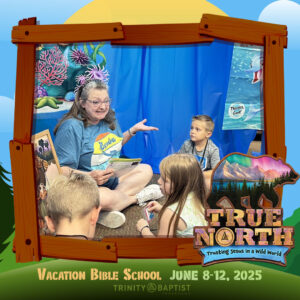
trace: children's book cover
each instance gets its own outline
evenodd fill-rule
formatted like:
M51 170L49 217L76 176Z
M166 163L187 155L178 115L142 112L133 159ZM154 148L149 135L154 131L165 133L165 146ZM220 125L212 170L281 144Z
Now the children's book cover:
M153 298L157 296L162 298L205 297L210 298L223 297L231 293L230 298L261 299L283 295L289 299L297 299L300 291L300 214L298 173L300 169L299 146L297 123L300 104L297 100L300 62L300 0L249 0L241 1L201 0L173 1L101 0L29 1L12 0L1 5L0 48L0 61L2 66L0 92L0 184L1 188L0 231L0 290L4 299L42 299L73 297ZM285 143L287 150L286 160L265 155L264 116L264 47L230 42L216 39L211 43L159 47L113 46L109 42L98 41L79 43L36 44L35 52L36 56L32 135L38 137L34 146L37 166L43 169L43 189L36 192L42 198L52 175L60 172L57 157L53 153L54 129L57 123L74 103L76 91L90 79L99 79L108 84L111 103L122 129L127 129L139 120L147 118L151 125L159 127L158 133L137 134L122 150L122 155L127 158L142 157L142 163L150 164L157 180L159 176L159 163L165 156L178 151L188 136L193 115L206 114L213 118L215 126L211 139L219 149L221 161L214 171L211 192L205 207L208 225L194 228L194 244L197 254L183 262L176 259L137 259L119 258L117 263L67 260L43 257L39 262L17 263L13 250L15 226L13 194L9 141L13 139L17 54L17 46L11 43L11 30L22 19L36 17L40 25L120 22L125 25L144 24L199 23L203 13L287 25L289 43L284 51ZM120 141L111 137L97 145L99 152L105 146L111 158ZM134 228L124 231L125 237L137 234ZM147 212L152 224L157 224L158 220ZM146 208L138 207L143 215ZM102 227L98 226L96 232L101 233ZM128 224L135 226L128 216Z

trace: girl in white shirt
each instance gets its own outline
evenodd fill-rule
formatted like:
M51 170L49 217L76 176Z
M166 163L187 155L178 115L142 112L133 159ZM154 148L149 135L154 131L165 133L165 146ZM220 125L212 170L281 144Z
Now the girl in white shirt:
M163 206L156 201L151 202L146 206L149 212L159 213L159 225L158 236L163 237L189 237L193 236L193 230L194 226L206 226L207 222L204 216L204 210L205 188L202 170L196 158L191 154L173 154L163 159L160 165L160 170L161 176L158 181L161 190L167 199ZM148 222L144 219L140 219L137 223L137 229L143 237L155 235L150 230Z

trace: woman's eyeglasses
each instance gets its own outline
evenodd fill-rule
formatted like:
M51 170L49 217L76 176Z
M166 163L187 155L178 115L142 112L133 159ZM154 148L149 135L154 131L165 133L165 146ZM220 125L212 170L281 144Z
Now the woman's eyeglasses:
M112 99L105 99L104 101L94 100L85 100L89 102L94 106L98 106L99 104L107 106L111 104Z

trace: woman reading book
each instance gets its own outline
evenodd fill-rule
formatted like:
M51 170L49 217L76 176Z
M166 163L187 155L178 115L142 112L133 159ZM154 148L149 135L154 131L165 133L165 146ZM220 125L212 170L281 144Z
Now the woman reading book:
M125 223L125 216L120 211L132 204L142 202L161 197L161 193L157 186L150 186L145 189L144 188L152 177L152 170L151 166L145 164L141 164L123 171L119 177L116 176L113 169L107 167L110 158L115 158L119 157L122 146L126 143L139 131L147 131L158 130L158 128L145 125L146 119L137 123L123 133L115 116L115 112L110 108L111 100L109 97L107 85L99 80L90 80L78 89L75 100L70 110L59 122L54 130L56 136L54 144L63 174L67 175L74 171L80 173L87 173L97 182L100 194L102 211L106 209L107 213L102 213L98 222L108 227L116 228Z

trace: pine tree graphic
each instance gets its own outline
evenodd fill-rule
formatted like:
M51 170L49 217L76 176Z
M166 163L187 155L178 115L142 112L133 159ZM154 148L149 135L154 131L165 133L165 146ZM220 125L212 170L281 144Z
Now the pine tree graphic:
M14 230L14 216L13 195L12 186L8 185L9 180L5 174L10 174L2 166L0 162L0 202L1 200L0 219L1 226L0 235L0 254L7 247L9 243L5 242L10 235L11 235Z

